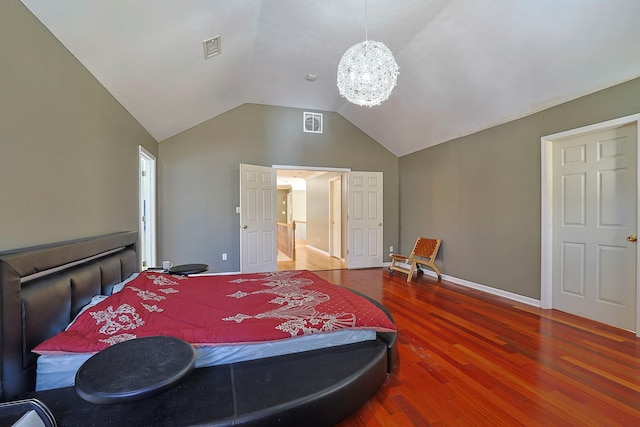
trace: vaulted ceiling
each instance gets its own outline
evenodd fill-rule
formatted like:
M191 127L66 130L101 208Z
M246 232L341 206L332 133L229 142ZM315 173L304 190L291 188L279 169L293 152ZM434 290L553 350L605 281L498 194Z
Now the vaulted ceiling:
M369 0L366 8L363 0L24 0L24 4L159 142L244 103L253 103L337 112L395 154L400 156L497 125L640 76L640 0ZM382 41L393 51L400 69L397 86L388 101L376 108L354 106L339 95L335 80L338 62L347 48L365 39L365 23L370 40ZM201 41L220 34L221 54L205 61ZM304 78L309 72L319 76L313 83Z

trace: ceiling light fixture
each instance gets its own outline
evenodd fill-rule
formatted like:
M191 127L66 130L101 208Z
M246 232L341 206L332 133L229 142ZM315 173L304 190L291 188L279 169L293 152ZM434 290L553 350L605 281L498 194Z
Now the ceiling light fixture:
M337 73L337 85L339 89L339 93L349 101L357 105L371 107L379 105L388 99L396 83L399 68L391 51L381 42L368 40L367 15L367 1L365 0L365 41L353 46L346 51L339 62Z

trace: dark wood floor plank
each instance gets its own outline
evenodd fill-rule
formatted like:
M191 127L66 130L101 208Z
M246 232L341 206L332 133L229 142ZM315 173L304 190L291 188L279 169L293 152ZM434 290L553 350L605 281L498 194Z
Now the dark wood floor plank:
M402 275L390 276L385 269L317 271L319 275L330 281L362 292L383 303L394 316L398 329L399 365L378 392L358 411L341 423L339 427L376 426L616 426L640 425L640 340L632 333L557 311L540 309L436 279L426 275L407 283Z

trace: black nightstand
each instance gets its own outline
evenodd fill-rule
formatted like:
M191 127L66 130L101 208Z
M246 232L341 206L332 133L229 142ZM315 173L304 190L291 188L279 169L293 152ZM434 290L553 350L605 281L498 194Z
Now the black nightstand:
M174 266L168 270L169 275L170 274L185 275L201 273L208 270L208 264L184 264L180 265Z

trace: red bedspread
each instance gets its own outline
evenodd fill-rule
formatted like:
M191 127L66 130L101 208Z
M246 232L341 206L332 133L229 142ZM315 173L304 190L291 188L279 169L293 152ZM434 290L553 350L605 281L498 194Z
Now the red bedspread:
M343 288L334 285L307 271L290 271L244 275L183 277L144 271L120 291L81 314L69 328L37 346L33 352L44 354L79 352L96 352L116 343L139 337L159 335L175 336L195 345L211 345L258 342L288 339L301 335L336 331L343 328L360 329L373 329L377 331L395 331L395 326L382 311L369 301Z

